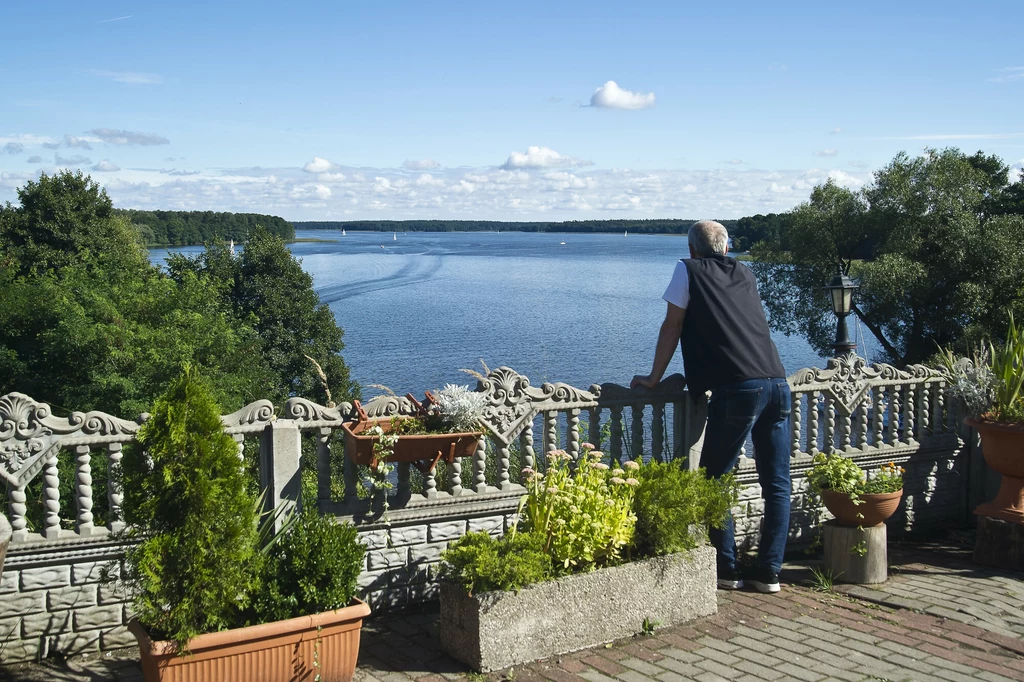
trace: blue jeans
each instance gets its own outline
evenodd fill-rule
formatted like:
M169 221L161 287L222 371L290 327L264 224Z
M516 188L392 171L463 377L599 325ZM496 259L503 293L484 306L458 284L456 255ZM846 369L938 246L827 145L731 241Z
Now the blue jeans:
M756 468L764 502L764 514L758 553L758 569L778 574L781 567L788 534L791 498L790 457L790 423L791 401L790 390L786 379L774 378L742 381L714 388L708 405L708 419L700 462L709 477L719 477L733 471L747 436L752 436ZM736 569L736 553L734 524L731 514L723 530L711 529L710 538L717 550L719 571Z

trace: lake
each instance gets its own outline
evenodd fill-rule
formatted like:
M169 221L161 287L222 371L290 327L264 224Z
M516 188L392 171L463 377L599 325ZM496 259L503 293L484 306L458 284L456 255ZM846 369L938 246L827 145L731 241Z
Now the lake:
M400 233L303 231L296 237L334 240L327 242L295 242L289 247L313 278L315 288L345 331L343 356L359 384L383 384L399 394L437 389L447 383L476 384L474 379L458 370L467 367L482 372L481 359L491 368L506 365L529 377L534 386L546 381L562 381L581 388L606 381L627 385L634 374L650 372L656 338L667 306L661 298L678 258L688 256L686 237L660 235L585 234L499 232ZM787 372L826 362L801 338L772 334ZM151 260L162 263L169 249L152 249ZM677 352L667 373L684 371ZM188 247L169 251L197 254L203 247ZM380 391L363 389L367 398Z

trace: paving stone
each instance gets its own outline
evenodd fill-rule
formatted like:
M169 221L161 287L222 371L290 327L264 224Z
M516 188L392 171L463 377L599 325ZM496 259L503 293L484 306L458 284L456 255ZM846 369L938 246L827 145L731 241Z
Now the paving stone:
M826 676L791 663L785 663L775 669L791 678L808 682L817 682Z
M635 658L625 658L617 662L623 666L643 674L651 676L655 676L660 673L662 669L646 661Z
M652 679L653 675L645 674L632 670L627 670L627 671L616 676L617 678L626 682L648 682ZM660 674L660 670L656 669L656 672Z
M693 663L697 667L703 669L718 676L728 679L734 679L740 676L742 672L735 669L712 660L703 660Z

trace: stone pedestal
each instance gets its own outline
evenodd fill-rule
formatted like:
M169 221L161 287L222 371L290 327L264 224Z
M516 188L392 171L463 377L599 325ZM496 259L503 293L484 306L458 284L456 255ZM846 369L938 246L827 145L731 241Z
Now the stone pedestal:
M858 584L873 584L882 583L887 580L887 530L885 524L863 529L838 525L835 521L828 521L823 525L824 567L830 571L835 581Z
M1011 522L1006 520L979 515L978 519L976 543L973 558L974 562L983 565L1024 572L1024 524Z

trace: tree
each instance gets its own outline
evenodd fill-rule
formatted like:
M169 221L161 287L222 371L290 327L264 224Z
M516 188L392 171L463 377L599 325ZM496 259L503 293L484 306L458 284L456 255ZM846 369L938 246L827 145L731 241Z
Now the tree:
M261 340L260 353L276 380L268 388L269 398L279 400L298 395L326 403L327 397L322 381L309 358L313 358L322 368L333 400L338 401L359 397L359 386L351 381L348 368L341 356L343 330L337 325L331 309L321 302L313 289L311 277L287 248L283 240L260 227L251 230L240 255L234 257L222 243L211 245L204 253L192 258L176 255L167 262L172 278L181 279L189 274L210 278L220 295L240 319L250 320Z
M821 354L829 354L834 325L824 286L838 270L859 277L861 287L856 296L854 313L883 347L889 360L901 364L920 363L935 354L939 345L953 345L962 350L984 338L1002 338L1012 309L1024 315L1024 215L995 211L1012 195L1005 166L996 158L979 154L969 157L957 149L947 149L912 158L901 152L890 164L875 173L873 182L857 193L829 182L814 189L809 201L795 208L786 249L779 240L763 243L754 250L758 260L754 266L772 327L789 334L803 334Z

